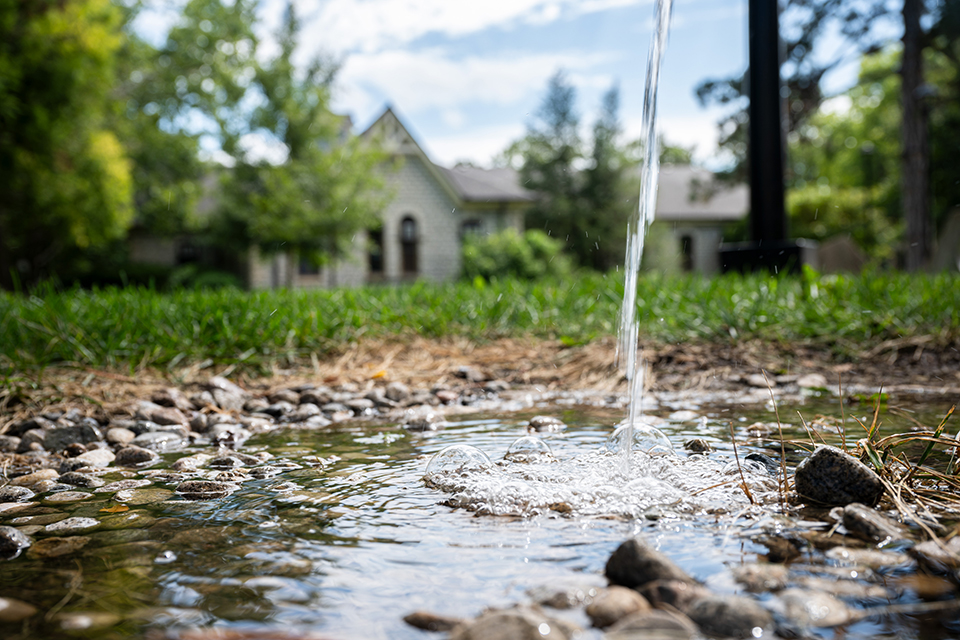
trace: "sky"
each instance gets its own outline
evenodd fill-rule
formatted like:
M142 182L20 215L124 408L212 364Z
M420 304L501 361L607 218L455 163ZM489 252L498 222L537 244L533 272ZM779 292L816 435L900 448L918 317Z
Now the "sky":
M602 95L615 84L620 90L620 118L627 140L640 137L645 72L654 22L654 0L294 0L303 25L301 58L305 60L315 54L331 56L341 63L332 106L336 112L349 115L359 133L373 122L389 104L435 163L450 166L461 160L488 167L499 152L524 135L543 99L549 78L562 69L578 94L578 109L585 138L599 108ZM718 167L716 123L723 111L699 105L694 90L700 81L742 73L747 61L747 0L675 0L670 33L661 73L658 129L667 143L693 148L696 163ZM265 35L278 26L286 0L262 0L260 10ZM838 70L833 85L851 84L857 70ZM150 18L155 39L161 39L163 19Z

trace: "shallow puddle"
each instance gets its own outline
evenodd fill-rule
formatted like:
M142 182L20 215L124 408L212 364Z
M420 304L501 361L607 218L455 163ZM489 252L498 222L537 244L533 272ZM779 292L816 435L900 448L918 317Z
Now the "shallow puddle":
M336 429L275 431L247 441L241 452L261 457L231 468L200 466L199 476L166 471L174 461L209 448L166 453L161 463L136 472L107 470L102 487L76 490L84 496L40 495L36 506L0 514L0 524L19 527L36 541L23 556L0 563L0 595L34 604L41 613L15 625L0 625L3 638L35 639L68 636L107 638L143 637L151 628L174 633L179 629L214 626L318 631L329 638L424 638L430 636L403 623L402 616L419 609L460 617L477 616L483 609L539 599L566 587L587 593L606 584L602 569L612 551L628 537L639 534L716 592L746 592L746 586L734 578L737 568L755 562L768 548L752 540L764 535L785 535L829 528L820 522L780 517L776 473L744 460L750 453L779 458L775 417L768 409L660 404L650 417L671 441L677 457L638 455L627 477L620 458L607 452L605 444L623 411L607 407L555 407L497 417L458 418L439 432L413 433L392 424L349 423ZM844 601L856 609L917 602L929 584L918 584L913 561L892 549L871 561L840 553L824 555L808 546L782 579L785 585L845 583ZM835 629L813 630L820 637L952 638L960 634L957 612L875 616ZM484 452L494 466L451 482L423 480L431 456L452 445L468 445ZM549 445L550 458L503 460L535 414L555 415L567 424L563 431L533 435ZM232 483L236 490L214 499L188 500L173 490L190 476ZM834 400L810 401L799 408L809 426L831 442L840 440L832 423L816 421L816 414L840 415ZM780 409L788 438L810 442L795 409ZM731 422L748 483L760 505L752 505L742 489L730 441ZM867 404L847 410L847 432L862 431L853 418L873 419ZM934 405L909 416L934 427L945 411ZM559 613L586 628L583 638L599 638L580 609ZM707 454L689 454L682 444L697 437L715 449ZM883 414L889 431L909 430L909 417ZM761 589L758 599L772 605L773 596ZM801 456L796 447L788 455L791 467ZM948 582L941 597L955 597Z

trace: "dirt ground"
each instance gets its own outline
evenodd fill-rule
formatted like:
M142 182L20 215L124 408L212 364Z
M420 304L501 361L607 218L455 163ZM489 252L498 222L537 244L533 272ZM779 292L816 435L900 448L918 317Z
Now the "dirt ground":
M526 386L543 391L590 390L605 393L625 393L626 381L615 365L616 340L605 338L569 348L558 341L504 339L480 344L463 339L359 342L335 354L290 365L275 365L270 376L257 375L232 367L194 366L170 371L103 371L81 366L65 366L16 375L0 389L0 430L42 408L85 405L90 415L100 411L112 412L136 399L147 398L159 387L177 386L188 390L216 374L227 377L253 392L307 384L336 386L348 383L363 389L398 380L416 389L455 388L485 380L502 380L515 387ZM655 345L644 349L643 356L648 365L646 384L651 391L717 390L742 388L744 384L757 384L757 374L785 377L819 373L833 385L839 383L845 388L882 388L889 393L919 393L960 397L960 345L932 348L933 340L920 340L884 342L853 360L840 361L827 350L810 346L747 342L708 344Z

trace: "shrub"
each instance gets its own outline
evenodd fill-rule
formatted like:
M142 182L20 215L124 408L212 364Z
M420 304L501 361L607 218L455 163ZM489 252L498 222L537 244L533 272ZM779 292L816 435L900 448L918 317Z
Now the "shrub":
M239 278L232 273L221 271L201 268L193 264L186 264L173 270L168 279L167 284L168 289L202 289L243 288L243 284Z
M463 248L462 274L465 279L483 278L489 281L494 278L512 276L524 279L534 279L549 275L567 275L572 269L572 264L568 256L562 254L562 244L540 230L529 230L521 234L511 228L489 235L470 234L464 239Z

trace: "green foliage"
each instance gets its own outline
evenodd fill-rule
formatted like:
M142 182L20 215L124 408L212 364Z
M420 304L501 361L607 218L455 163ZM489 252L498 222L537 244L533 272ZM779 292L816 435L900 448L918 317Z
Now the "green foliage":
M0 352L0 373L70 361L98 367L179 366L208 359L222 365L241 362L256 367L280 360L308 359L313 351L322 353L362 337L463 336L479 340L508 336L531 336L575 343L615 333L623 286L621 275L578 272L577 276L534 280L496 279L479 286L469 280L447 284L416 283L409 287L245 292L232 289L159 291L150 289L38 290L30 297L0 293L0 333L9 347ZM873 273L848 277L807 275L800 278L729 274L716 278L646 275L639 280L637 305L641 340L657 343L707 341L721 344L750 339L820 345L850 359L886 340L907 340L927 335L926 347L946 349L960 345L960 287L956 276Z
M84 0L16 2L0 2L0 175L4 176L4 197L0 199L0 286L11 286L11 269L17 269L20 281L31 282L45 275L75 268L84 250L101 247L122 236L132 219L130 166L122 144L109 128L110 92L121 42L122 12L108 0Z
M181 289L212 289L233 288L238 290L243 288L243 283L236 275L226 272L202 268L194 264L187 264L173 270L167 280L167 288L172 290Z
M480 278L488 281L499 278L537 279L547 275L560 276L571 273L570 259L562 253L562 243L537 230L529 230L521 235L511 228L490 235L468 234L464 239L462 253L462 274L464 279L474 280Z

